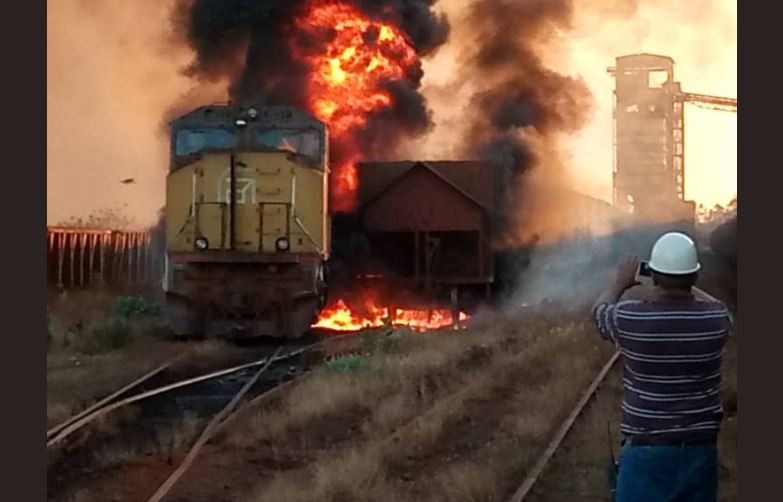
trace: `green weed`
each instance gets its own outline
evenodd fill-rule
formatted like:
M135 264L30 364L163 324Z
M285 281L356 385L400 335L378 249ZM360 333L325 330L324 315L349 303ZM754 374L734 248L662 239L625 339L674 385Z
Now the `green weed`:
M337 373L354 373L366 370L369 368L369 363L366 357L359 355L351 354L332 359L326 363L325 367L328 372Z
M124 319L134 319L156 317L161 314L161 307L156 303L148 299L142 297L120 296L114 303L112 309L112 313L117 316Z

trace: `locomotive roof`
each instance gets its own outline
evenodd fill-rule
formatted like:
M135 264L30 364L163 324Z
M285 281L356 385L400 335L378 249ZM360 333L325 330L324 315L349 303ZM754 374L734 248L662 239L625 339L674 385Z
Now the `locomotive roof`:
M203 105L170 121L170 127L173 129L185 126L235 126L235 119L242 118L271 127L315 127L319 129L326 128L323 123L307 113L295 107L285 106L242 106L234 104ZM248 112L253 107L257 112L257 117L250 120Z

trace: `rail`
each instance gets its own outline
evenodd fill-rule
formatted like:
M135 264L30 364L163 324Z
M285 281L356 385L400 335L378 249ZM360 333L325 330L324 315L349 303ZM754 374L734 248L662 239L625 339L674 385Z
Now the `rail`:
M282 348L282 345L253 376L234 396L228 404L217 414L213 418L205 428L182 462L177 468L164 482L150 498L148 502L158 502L163 499L166 495L191 465L202 448L212 436L214 431L223 419L229 415L243 397L258 380L259 378L269 367Z
M111 402L131 388L136 386L152 377L149 373L109 396L90 408L71 418L47 432L47 449L63 441L69 436L99 418L127 405L180 388L224 376L254 367L290 359L332 341L340 339L353 335L353 332L345 334L332 336L284 354L265 357L251 362L204 374L151 389L117 401ZM163 370L160 368L155 368L155 373ZM166 367L174 362L170 360Z
M606 363L577 403L547 447L539 458L531 471L509 500L509 502L522 502L529 493L533 486L545 469L553 456L588 402L613 366L619 358L620 352L615 352L611 358Z
M181 359L182 359L189 353L184 353L173 358L146 373L137 379L77 414L61 423L47 430L47 440L62 430L104 406L123 394L139 385L168 368Z
M575 422L587 404L618 360L621 352L616 351L605 364L583 394L548 445L522 483L508 500L508 502L523 502L537 481L560 446ZM715 297L698 287L693 287L694 295L703 300L718 301Z

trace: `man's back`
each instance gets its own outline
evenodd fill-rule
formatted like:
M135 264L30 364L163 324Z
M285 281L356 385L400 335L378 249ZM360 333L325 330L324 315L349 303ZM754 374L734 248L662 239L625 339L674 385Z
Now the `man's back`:
M622 432L628 438L642 438L658 443L685 441L715 441L723 414L719 393L721 356L731 324L731 318L725 305L719 302L699 301L688 295L647 301L631 300L599 305L595 311L596 322L601 336L614 342L624 357L624 390Z

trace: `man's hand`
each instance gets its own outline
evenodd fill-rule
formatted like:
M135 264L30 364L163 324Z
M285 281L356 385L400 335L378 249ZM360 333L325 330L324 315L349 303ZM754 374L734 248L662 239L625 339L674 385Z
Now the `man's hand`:
M623 291L640 284L636 277L640 262L640 258L636 255L626 255L621 261L618 267L615 286Z
M636 276L640 260L638 256L634 255L628 255L621 260L618 267L617 274L614 284L607 288L597 299L593 308L593 312L600 304L609 304L616 303L626 290L641 283L636 280Z

